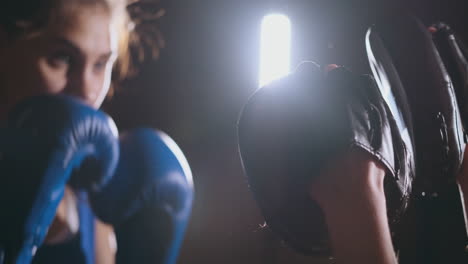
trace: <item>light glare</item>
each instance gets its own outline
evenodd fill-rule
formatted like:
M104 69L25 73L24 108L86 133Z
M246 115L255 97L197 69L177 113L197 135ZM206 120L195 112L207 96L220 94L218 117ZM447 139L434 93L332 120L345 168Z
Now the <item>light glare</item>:
M289 18L287 16L280 14L270 14L263 18L261 26L260 69L259 86L261 87L272 81L288 74L290 70L290 59L291 37L291 26Z

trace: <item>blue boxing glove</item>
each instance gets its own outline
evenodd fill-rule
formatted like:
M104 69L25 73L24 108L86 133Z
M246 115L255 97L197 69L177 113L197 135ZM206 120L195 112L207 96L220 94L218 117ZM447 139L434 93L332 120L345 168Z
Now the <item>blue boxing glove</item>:
M174 141L165 134L149 129L138 129L120 137L120 159L116 173L108 185L100 192L90 195L91 205L96 215L102 220L114 225L117 241L117 263L175 263L180 248L191 211L193 196L193 183L190 169L184 156Z
M2 182L0 186L0 205L3 215L0 219L0 263L30 263L38 247L42 244L48 229L54 218L58 205L64 195L64 188L74 170L79 169L88 172L92 171L90 177L80 174L73 179L74 185L93 192L98 191L112 176L117 165L119 151L117 130L112 120L105 114L89 107L70 97L45 95L27 99L16 107L9 116L6 127L0 129L0 170Z

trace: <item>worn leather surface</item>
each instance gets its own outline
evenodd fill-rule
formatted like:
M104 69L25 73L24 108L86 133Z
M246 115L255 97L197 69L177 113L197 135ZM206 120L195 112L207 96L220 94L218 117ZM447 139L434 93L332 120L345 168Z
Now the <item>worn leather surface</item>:
M240 116L238 127L240 153L248 182L269 227L284 241L297 250L305 254L326 255L331 254L327 229L321 209L308 195L307 187L311 180L319 175L323 169L333 165L334 158L352 148L362 148L386 166L387 172L385 179L385 188L391 225L395 224L406 207L411 188L411 183L414 172L411 137L407 130L406 121L402 119L396 121L371 76L358 76L343 68L334 69L325 77L314 63L303 63L294 73L259 90L249 99Z
M375 73L382 75L391 69L384 64L392 64L396 70L407 98L409 107L412 117L412 125L414 130L417 161L417 173L423 175L420 186L421 190L430 193L437 192L439 187L454 181L461 164L465 144L463 138L463 129L452 82L432 41L431 36L426 28L414 18L407 17L392 20L393 23L381 23L370 29L368 35L367 48L374 51L378 60L377 64L371 62ZM378 49L388 52L391 62L379 52ZM377 39L381 39L381 43L377 43Z
M396 95L403 94L407 100L413 132L416 162L416 171L413 190L408 211L404 218L400 229L396 231L395 245L398 251L400 263L467 263L468 259L465 250L467 240L461 199L456 181L456 177L460 170L465 147L463 127L453 83L427 28L415 18L407 15L384 19L369 30L366 39L367 54L373 72L381 91L390 90ZM457 93L458 99L462 99L463 93Z
M454 90L456 95L464 130L466 131L468 127L468 49L450 26L442 22L438 22L431 26L432 36L434 43L453 84Z

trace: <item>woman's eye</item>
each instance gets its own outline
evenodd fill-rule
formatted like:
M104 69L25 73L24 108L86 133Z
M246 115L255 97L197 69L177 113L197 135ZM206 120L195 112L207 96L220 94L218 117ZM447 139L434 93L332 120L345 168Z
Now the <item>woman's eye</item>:
M107 64L108 60L106 59L102 59L98 61L94 64L94 70L96 71L100 71L104 70Z
M49 62L50 64L55 67L61 67L68 66L72 63L71 62L72 59L70 55L63 53L58 53L51 56L50 55Z

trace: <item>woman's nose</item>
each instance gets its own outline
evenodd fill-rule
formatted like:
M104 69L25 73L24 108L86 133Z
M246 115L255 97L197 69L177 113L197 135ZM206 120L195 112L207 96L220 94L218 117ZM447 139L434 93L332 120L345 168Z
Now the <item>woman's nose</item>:
M70 72L68 77L67 84L64 90L66 94L77 97L81 100L86 104L93 106L97 99L100 88L98 83L93 76L92 72L86 69L83 69L72 72Z

